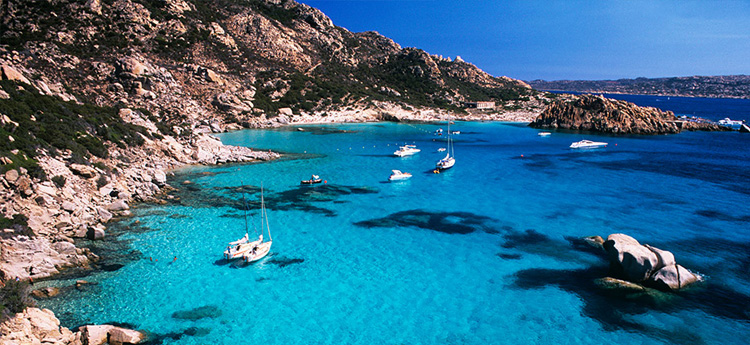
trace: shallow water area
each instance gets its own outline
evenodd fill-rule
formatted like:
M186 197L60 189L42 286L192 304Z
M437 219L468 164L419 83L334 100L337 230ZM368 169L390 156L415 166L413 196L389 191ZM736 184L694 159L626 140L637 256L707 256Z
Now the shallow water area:
M750 208L750 137L735 133L684 133L680 135L616 137L557 132L546 138L521 124L457 123L450 129L462 131L455 138L456 167L438 174L433 173L435 162L444 156L445 138L433 133L446 125L389 123L299 126L276 130L241 131L220 135L224 143L296 153L287 159L261 164L184 168L169 182L178 189L168 204L135 208L135 217L114 226L126 227L136 220L144 230L120 235L138 255L121 268L85 278L98 284L86 293L74 292L41 303L53 309L67 327L88 323L124 322L153 333L151 340L167 344L244 343L285 344L337 343L370 344L516 344L520 343L607 344L744 344L750 333L750 256ZM707 283L682 293L621 297L599 289L592 282L607 273L607 262L599 255L578 249L568 239L619 232L675 253L678 263L708 276ZM248 200L250 235L259 227L260 186L262 183L274 244L268 257L250 266L220 259L226 244L244 235L242 191ZM609 142L607 149L569 150L570 143L584 139ZM399 158L392 153L407 142L423 150L414 156ZM387 182L392 168L414 174L408 181ZM298 185L314 173L326 182L304 187Z

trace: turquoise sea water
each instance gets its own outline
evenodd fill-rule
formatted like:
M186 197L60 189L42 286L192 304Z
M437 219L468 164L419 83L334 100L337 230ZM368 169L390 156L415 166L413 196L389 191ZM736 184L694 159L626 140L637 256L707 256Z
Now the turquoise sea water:
M645 344L746 344L750 331L750 135L735 133L684 133L679 135L618 137L558 132L547 138L537 136L537 130L517 124L459 122L450 129L462 131L455 137L456 167L438 175L431 172L445 142L432 134L438 125L377 124L317 125L228 133L220 136L225 143L287 152L287 158L269 163L181 169L172 180L174 200L166 205L144 205L134 210L136 216L111 226L104 271L84 278L96 284L82 290L68 289L58 298L42 301L69 327L90 323L118 322L151 332L152 342L171 344ZM607 274L607 262L571 239L620 232L674 253L679 263L708 277L706 283L676 294L622 296L598 289L592 281ZM220 260L225 244L244 235L241 184L245 184L253 222L258 227L259 189L262 182L274 241L270 256L248 267ZM568 150L569 143L585 138L610 143L606 149L583 151ZM398 144L414 143L423 151L406 159L392 156ZM413 173L409 181L386 182L392 168ZM328 183L301 187L299 181L317 173ZM75 278L45 284L70 285Z

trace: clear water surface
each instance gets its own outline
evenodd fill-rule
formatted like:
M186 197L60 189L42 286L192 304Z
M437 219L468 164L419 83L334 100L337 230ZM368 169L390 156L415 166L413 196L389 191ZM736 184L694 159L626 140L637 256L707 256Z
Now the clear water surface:
M110 269L84 278L96 284L81 290L68 289L58 298L41 302L54 310L68 328L85 323L119 322L151 332L151 342L171 344L669 344L746 344L750 333L750 134L693 132L676 135L616 137L558 131L545 138L521 124L458 123L450 129L462 131L455 138L456 167L437 175L431 171L446 141L432 133L442 125L389 123L306 126L233 132L220 136L225 143L287 152L287 158L269 163L180 169L172 180L174 199L166 205L144 205L134 210L135 216L110 227ZM570 239L621 232L674 253L679 263L708 277L706 283L676 294L621 295L599 289L592 281L607 274L606 260ZM249 267L220 260L225 244L244 235L241 188L244 182L251 211L251 228L258 227L259 187L263 183L273 238L272 254ZM570 143L584 138L609 142L608 148L585 151L569 150ZM413 157L398 158L391 154L403 143L416 144L422 151ZM392 168L413 173L412 179L400 182L386 182ZM312 174L319 174L327 183L311 187L298 184ZM71 286L73 279L45 283Z

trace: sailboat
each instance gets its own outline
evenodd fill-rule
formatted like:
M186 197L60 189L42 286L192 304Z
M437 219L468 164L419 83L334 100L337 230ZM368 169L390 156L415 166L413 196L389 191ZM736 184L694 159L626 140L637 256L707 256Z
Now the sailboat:
M454 154L452 137L450 129L450 122L449 120L448 129L448 142L447 153L445 157L437 162L436 165L437 170L443 170L448 169L454 166L455 162Z
M229 242L227 247L224 252L224 258L228 260L237 259L243 257L244 254L262 242L263 238L262 234L259 235L259 239L255 241L250 242L249 238L247 216L247 206L243 188L242 192L243 198L243 206L245 222L245 228L246 232L243 237L235 241Z
M270 251L272 243L272 239L270 231L270 227L268 223L267 211L265 207L262 184L261 186L261 230L260 241L254 244L251 249L243 254L243 259L246 263L250 263L259 260L267 255ZM264 222L268 235L268 241L263 242L263 238L262 234L263 230L263 226Z

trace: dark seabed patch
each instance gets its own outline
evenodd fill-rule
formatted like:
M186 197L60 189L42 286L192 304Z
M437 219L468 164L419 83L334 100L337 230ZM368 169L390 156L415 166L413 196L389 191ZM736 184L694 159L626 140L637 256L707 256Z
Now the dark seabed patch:
M177 341L181 339L185 336L201 337L205 336L209 334L211 330L210 328L198 327L190 327L180 332L174 332L163 334L159 334L149 333L146 342L140 343L143 345L159 345L163 344L167 342Z
M301 126L297 127L289 126L286 126L273 129L273 131L284 132L294 132L309 133L315 135L326 135L335 134L354 133L358 133L361 131L351 130L346 130L331 126Z
M746 183L749 174L748 167L736 161L736 157L729 155L723 155L715 153L701 152L627 152L637 154L637 158L627 159L614 159L598 161L593 163L605 169L620 171L642 171L677 177L693 179L716 184L728 190L750 195L750 184Z
M599 287L593 282L597 279L606 276L607 268L603 266L588 269L576 270L528 269L517 272L512 287L523 289L539 289L551 286L555 286L571 293L578 295L584 303L582 314L600 323L603 329L610 332L623 330L640 333L672 343L675 343L675 339L685 339L689 342L676 342L683 344L703 344L702 340L695 334L683 334L684 331L671 331L631 321L628 315L638 315L648 312L655 306L662 303L660 296L655 297L645 293L632 293L625 296L619 291L614 292Z
M736 222L750 222L750 215L735 216L721 211L715 210L706 209L702 210L698 210L693 213L695 214L704 217L718 220Z
M272 264L274 264L282 268L290 265L297 264L304 262L305 260L301 258L294 258L278 257L274 257L267 261L267 263Z
M187 310L177 311L170 316L175 319L188 320L194 321L199 320L205 318L215 318L220 316L224 313L216 306L208 305Z
M569 237L564 241L550 238L549 236L534 229L528 229L524 231L507 230L503 237L505 241L501 245L502 248L515 250L528 254L544 256L556 259L561 261L585 264L596 264L599 260L602 254L588 248L578 246ZM594 257L588 254L593 254L599 257Z
M335 211L315 205L319 203L336 202L341 196L380 193L377 189L370 187L351 186L331 184L320 184L311 186L300 186L274 194L270 189L265 189L265 204L268 209L282 211L297 210L331 217L336 215ZM174 198L168 201L172 203L194 208L229 207L238 210L249 210L251 215L255 215L260 209L260 187L245 185L234 187L218 187L207 189L200 189L192 191L182 190L173 191ZM235 217L231 214L225 214L224 217ZM244 217L244 215L237 215L237 217Z
M382 227L390 228L399 227L412 227L452 234L467 234L477 231L494 231L494 229L487 224L493 220L489 217L467 212L432 212L416 209L394 213L386 217L357 222L354 225L367 228Z
M500 253L495 254L502 259L511 260L518 260L522 258L522 255L520 254L501 253Z
M704 344L703 340L696 334L687 329L676 329L672 330L662 329L654 325L632 321L634 315L640 315L654 311L662 313L676 315L683 311L692 311L698 309L713 316L738 320L750 320L750 314L747 307L750 303L750 296L738 292L723 286L709 282L700 284L676 293L668 293L651 290L644 292L625 292L621 290L603 289L596 284L595 280L606 276L609 268L605 265L578 270L528 269L517 272L512 287L523 289L538 289L554 286L579 296L584 303L582 314L600 323L605 331L626 331L642 333L654 338L677 344Z

